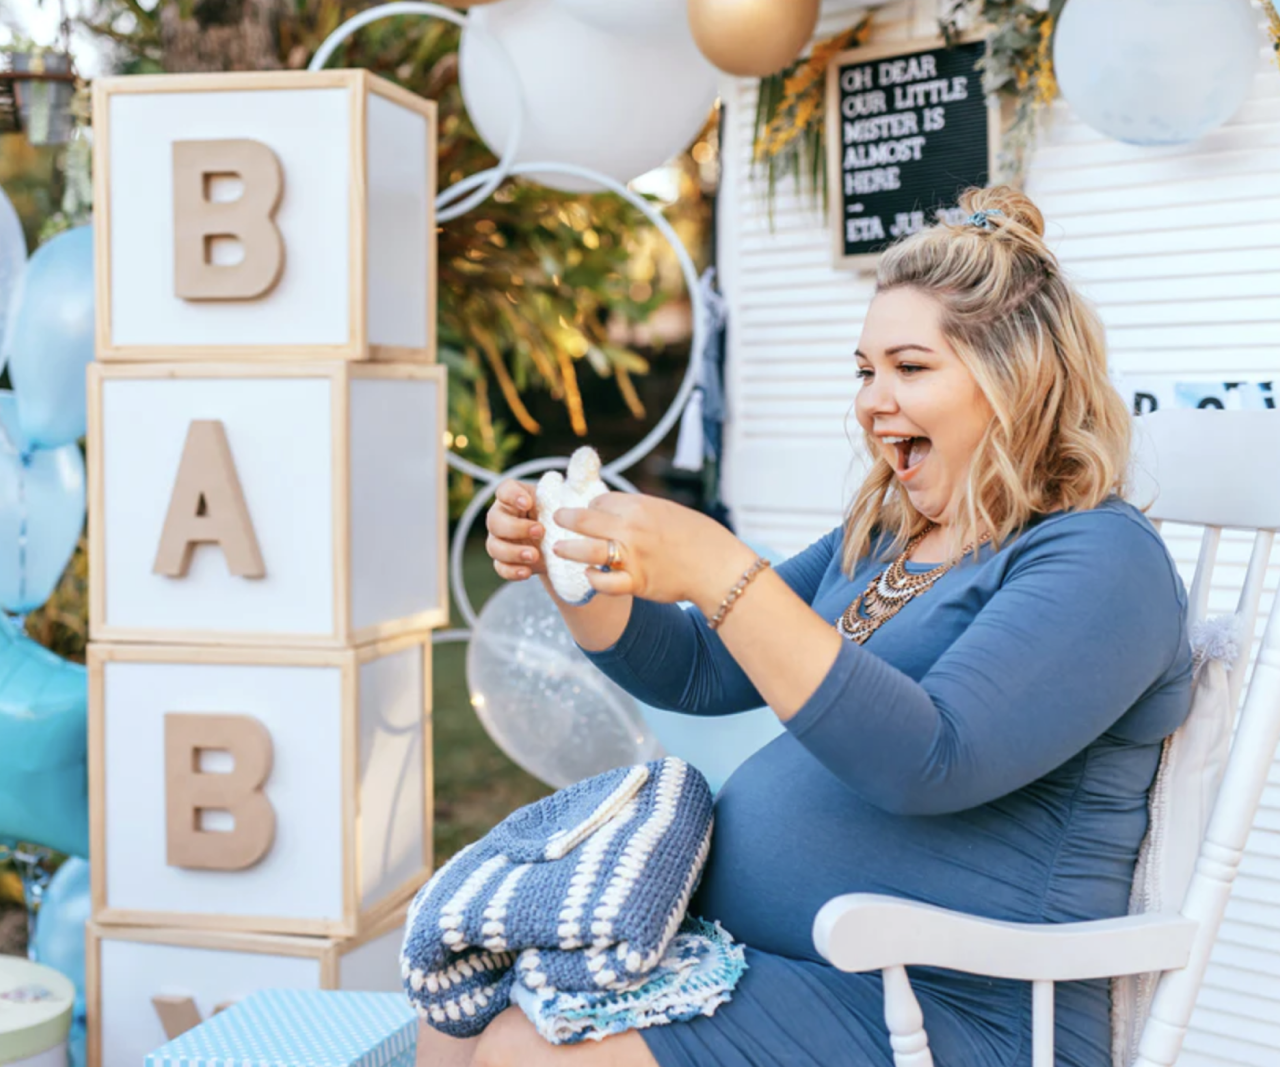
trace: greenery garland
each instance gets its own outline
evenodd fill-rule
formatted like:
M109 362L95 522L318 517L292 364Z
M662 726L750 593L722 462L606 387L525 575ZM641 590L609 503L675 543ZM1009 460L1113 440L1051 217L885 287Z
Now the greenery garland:
M808 191L815 199L820 195L825 209L827 201L827 170L825 156L825 109L827 68L837 54L865 43L870 34L872 18L869 12L853 27L816 44L807 58L801 58L779 73L763 78L760 83L754 124L753 169L763 168L771 218L777 183L780 176L790 174L800 189Z

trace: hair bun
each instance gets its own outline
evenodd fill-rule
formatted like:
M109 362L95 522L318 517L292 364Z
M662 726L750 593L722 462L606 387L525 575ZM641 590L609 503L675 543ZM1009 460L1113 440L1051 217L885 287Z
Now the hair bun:
M1008 220L1030 231L1038 238L1042 238L1045 231L1044 217L1029 197L1011 186L1000 185L989 188L972 188L964 192L960 199L960 206L968 213L999 211Z

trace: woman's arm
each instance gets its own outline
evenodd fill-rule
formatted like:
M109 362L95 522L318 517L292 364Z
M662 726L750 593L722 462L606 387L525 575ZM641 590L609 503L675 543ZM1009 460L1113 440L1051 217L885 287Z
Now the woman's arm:
M628 616L617 639L598 649L579 637L579 642L595 665L636 698L659 708L703 715L730 714L770 703L769 694L756 687L759 680L793 675L785 670L753 672L749 678L737 657L750 656L748 632L754 627L736 628L737 646L732 652L720 637L730 629L728 620L717 634L706 624L707 611L625 596L597 596L586 606L626 600ZM816 621L820 632L825 628L808 607L843 540L839 527L796 556L756 577L748 596L763 592L764 609L751 615L766 639L772 627L767 604L779 600L805 622ZM718 526L726 537L704 566L708 574L707 589L717 588L721 597L756 558L756 553ZM816 682L829 670L837 648L823 652L820 640L835 633L827 626L806 655ZM744 596L731 617L747 602Z
M1190 670L1181 586L1160 540L1124 513L1096 510L1048 522L1012 565L1004 583L967 628L918 683L861 646L846 641L810 612L793 607L776 582L743 598L720 629L725 643L786 721L789 731L850 788L877 806L900 814L936 814L976 807L1031 783L1079 752L1109 729L1179 659L1185 669L1171 700L1185 717ZM832 661L825 675L818 669L829 654ZM821 658L811 651L810 643L821 642Z

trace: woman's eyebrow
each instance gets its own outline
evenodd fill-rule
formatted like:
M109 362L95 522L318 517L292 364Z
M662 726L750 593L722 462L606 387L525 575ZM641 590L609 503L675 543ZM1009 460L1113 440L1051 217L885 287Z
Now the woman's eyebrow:
M894 346L885 350L884 354L887 356L894 356L907 351L917 351L930 354L935 354L933 350L923 345L912 343L907 343L900 345ZM855 349L855 356L865 359L870 359L867 355L859 349Z

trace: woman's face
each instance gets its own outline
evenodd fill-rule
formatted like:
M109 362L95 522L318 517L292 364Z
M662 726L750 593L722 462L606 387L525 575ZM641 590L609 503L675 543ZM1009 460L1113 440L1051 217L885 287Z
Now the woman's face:
M975 451L993 415L980 387L941 333L939 305L931 298L909 287L878 293L871 302L856 355L861 386L856 401L856 414L863 429L879 440L879 452L891 465L915 509L936 523L953 521L959 496Z

